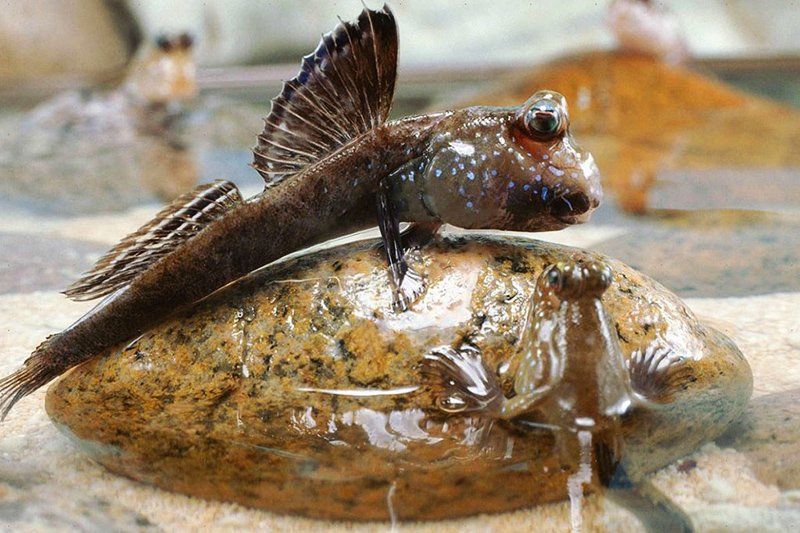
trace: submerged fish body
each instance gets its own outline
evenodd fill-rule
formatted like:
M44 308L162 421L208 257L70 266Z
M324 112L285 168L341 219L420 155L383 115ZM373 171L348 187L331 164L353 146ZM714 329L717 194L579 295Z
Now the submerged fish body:
M406 310L424 291L425 279L408 265L399 223L411 222L416 241L424 242L444 223L494 229L550 230L585 221L601 200L599 180L592 156L580 150L570 136L566 101L557 93L542 90L521 106L513 108L476 108L386 121L391 105L396 71L397 33L393 14L386 8L380 11L364 10L356 21L342 23L322 39L316 51L303 59L301 71L276 98L254 151L254 167L266 180L266 190L245 202L235 186L227 181L203 185L177 199L153 220L102 257L94 269L65 292L75 299L106 297L96 308L70 327L41 344L20 370L0 381L0 410L4 416L18 399L112 345L134 338L170 315L256 269L304 247L378 223L388 259L397 309Z
M656 410L672 401L680 387L693 377L683 355L675 353L659 336L625 357L615 325L601 298L613 281L612 271L605 262L595 259L588 261L565 260L545 267L536 284L516 353L494 372L484 364L479 350L469 344L435 349L424 357L426 382L441 393L435 402L447 413L469 413L546 428L554 433L554 453L566 465L577 465L567 481L567 488L572 507L572 528L580 530L583 484L599 487L638 514L650 531L692 531L691 520L662 493L643 478L644 472L626 467L623 417L632 415L635 410ZM503 374L513 375L512 397L507 397L500 384Z
M418 252L430 286L411 312L393 313L382 255L373 242L342 246L270 266L163 323L129 345L109 350L61 378L48 392L46 408L58 427L112 471L174 491L287 513L348 520L437 519L516 509L566 499L568 480L581 466L555 436L587 414L597 421L596 443L610 443L601 431L619 436L624 445L616 458L635 479L680 458L723 431L744 410L752 385L750 370L740 351L723 335L699 322L678 298L653 281L614 260L593 253L520 238L445 236ZM458 352L498 384L505 399L524 388L523 372L537 388L546 384L523 364L524 347L565 336L578 344L581 331L599 336L593 304L600 302L608 324L608 342L579 354L555 352L565 376L523 416L498 417L497 389L479 382L455 395L432 379L427 358L444 347ZM574 323L555 308L545 317L558 325L548 331L531 312L548 265L599 265L606 289L589 290L572 302L586 309L586 316ZM561 407L557 400L569 400L575 375L595 379L578 393L573 407ZM666 349L674 371L663 374L652 354ZM633 395L638 403L624 416L618 416L620 399Z

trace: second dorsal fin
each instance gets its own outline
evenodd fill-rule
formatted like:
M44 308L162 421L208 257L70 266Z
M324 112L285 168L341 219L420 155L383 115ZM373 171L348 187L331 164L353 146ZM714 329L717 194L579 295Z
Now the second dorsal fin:
M267 187L274 185L343 145L357 136L383 123L389 114L393 97L396 75L397 53L397 31L394 16L385 5L381 11L364 9L356 21L342 22L331 32L323 36L315 52L304 57L300 71L296 77L284 83L282 91L272 102L271 113L266 117L264 130L258 137L258 143L254 148L254 166L266 181Z
M226 181L218 181L213 183L201 185L179 197L156 215L154 219L123 240L97 261L95 267L63 292L74 300L88 300L107 295L126 285L160 259L193 237L214 220L243 201L241 195L234 183Z

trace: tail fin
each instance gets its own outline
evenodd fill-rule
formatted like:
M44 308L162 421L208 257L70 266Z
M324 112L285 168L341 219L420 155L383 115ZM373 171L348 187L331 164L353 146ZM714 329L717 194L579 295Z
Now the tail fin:
M45 355L50 338L47 339L34 352L17 371L0 380L0 421L4 420L11 408L21 399L58 376L60 372L54 370L47 362L50 358Z

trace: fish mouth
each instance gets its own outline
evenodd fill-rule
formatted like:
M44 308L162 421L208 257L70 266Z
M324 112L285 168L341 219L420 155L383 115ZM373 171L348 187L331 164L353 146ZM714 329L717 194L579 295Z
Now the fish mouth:
M557 197L550 203L549 207L550 211L554 218L565 224L580 224L588 221L593 210L599 206L599 202L596 198L591 199L585 194L581 192L576 192Z

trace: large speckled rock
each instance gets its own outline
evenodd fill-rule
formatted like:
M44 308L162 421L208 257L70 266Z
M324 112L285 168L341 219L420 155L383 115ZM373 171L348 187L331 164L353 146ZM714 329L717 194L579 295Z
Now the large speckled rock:
M171 490L284 512L319 517L358 519L432 519L515 509L566 497L566 481L577 465L564 465L553 451L553 433L504 422L489 423L478 415L445 417L435 407L432 391L423 386L418 363L431 347L468 341L481 350L489 368L495 368L515 354L535 281L546 264L565 259L601 259L613 267L614 279L602 301L615 322L625 357L658 339L686 359L686 379L676 386L672 402L659 409L639 409L623 420L627 467L634 472L655 470L721 433L743 411L752 387L751 371L738 349L724 335L699 323L681 301L660 285L616 261L585 251L519 238L460 237L452 235L424 249L418 258L429 280L429 290L412 312L394 313L383 256L373 242L330 249L269 267L226 289L125 346L117 347L64 375L48 392L46 409L59 428L112 471Z

